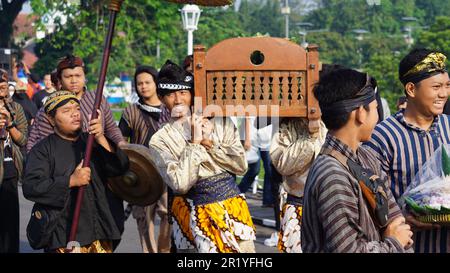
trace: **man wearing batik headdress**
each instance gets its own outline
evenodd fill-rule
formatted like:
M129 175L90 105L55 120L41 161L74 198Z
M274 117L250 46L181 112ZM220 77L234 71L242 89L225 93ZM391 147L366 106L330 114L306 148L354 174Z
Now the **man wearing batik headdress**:
M86 82L85 65L82 58L69 54L59 61L56 73L62 89L73 93L79 101L81 114L81 127L84 132L89 132L89 123L92 112L94 108L95 98L95 92L88 91L85 86ZM38 112L32 125L27 144L27 151L29 152L33 146L46 137L54 132L54 127L51 122L51 117L45 111L43 106ZM123 135L115 122L109 105L104 97L102 97L100 108L101 114L99 117L102 122L102 126L105 136L113 142L118 145L126 144ZM110 207L119 229L122 233L124 230L125 217L124 213L123 200L117 197L107 188L107 196L109 201ZM119 241L114 241L114 247L116 247Z
M403 58L399 66L399 78L403 85L408 102L406 107L376 126L370 141L367 145L375 151L382 165L384 172L388 175L392 192L397 200L401 197L418 172L422 169L423 165L441 145L450 143L450 117L442 114L447 98L450 87L450 81L446 66L446 56L439 52L426 49L415 49ZM415 251L431 253L440 252L448 252L450 248L450 237L449 228L419 222L412 215L407 215L406 219L413 228L414 232Z
M239 133L230 118L214 118L210 120L191 111L193 99L193 75L168 60L160 71L158 78L158 94L171 113L171 117L168 123L155 133L150 142L150 147L157 155L155 161L168 186L176 195L169 204L173 220L173 231L175 243L179 251L188 244L194 245L196 251L203 253L226 252L254 252L255 231L244 195L240 193L232 174L243 175L247 169L247 162L245 156L245 151L240 141Z
M25 198L34 202L33 212L27 228L27 237L32 247L36 249L43 249L47 252L63 253L68 244L69 235L75 206L77 199L78 187L85 186L85 193L82 202L76 239L79 244L75 251L83 253L109 253L113 251L114 243L120 240L121 234L110 206L108 195L107 177L121 176L129 169L129 161L127 155L115 144L104 135L101 120L101 116L89 122L89 132L82 132L82 117L80 103L77 97L72 92L64 91L56 91L49 96L43 108L54 128L54 133L46 137L33 147L28 156L23 182L23 191ZM95 139L89 167L83 167L83 159L89 133L93 135Z

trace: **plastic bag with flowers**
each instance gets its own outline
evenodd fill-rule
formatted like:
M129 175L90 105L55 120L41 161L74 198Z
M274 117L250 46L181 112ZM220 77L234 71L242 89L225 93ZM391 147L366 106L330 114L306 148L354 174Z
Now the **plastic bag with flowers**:
M406 191L402 196L400 203L403 207L407 207L416 217L419 221L427 223L450 223L450 159L448 155L450 154L450 145L446 144L436 150L434 154L423 166L422 170L417 173L413 182L408 187Z

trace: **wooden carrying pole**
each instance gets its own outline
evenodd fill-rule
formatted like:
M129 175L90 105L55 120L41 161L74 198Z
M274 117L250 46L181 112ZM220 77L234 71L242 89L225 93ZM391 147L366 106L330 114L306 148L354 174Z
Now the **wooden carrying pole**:
M110 16L107 35L104 42L104 48L98 84L97 85L94 107L91 116L91 120L96 119L98 116L97 110L100 109L101 102L103 95L103 91L109 59L113 35L114 33L116 18L117 15L120 10L123 0L111 0L109 7L110 12ZM78 188L78 192L76 202L69 239L69 244L76 241L77 232L81 207L85 186ZM87 143L84 160L83 163L83 167L89 167L92 151L94 140L94 135L90 134L88 138ZM68 253L72 251L72 249L67 249Z

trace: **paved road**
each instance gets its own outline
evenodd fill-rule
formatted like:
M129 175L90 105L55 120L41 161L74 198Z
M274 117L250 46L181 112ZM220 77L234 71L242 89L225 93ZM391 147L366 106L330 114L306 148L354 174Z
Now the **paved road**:
M125 231L122 237L122 241L116 250L117 253L141 253L140 243L135 221L131 215L125 224ZM20 217L20 252L24 253L37 252L43 252L33 250L29 245L26 236L26 226L28 222L33 203L25 199L22 194L22 190L19 186ZM257 234L257 238L255 244L256 252L261 253L274 253L279 252L273 247L268 247L263 244L265 238L269 238L274 229L256 225Z

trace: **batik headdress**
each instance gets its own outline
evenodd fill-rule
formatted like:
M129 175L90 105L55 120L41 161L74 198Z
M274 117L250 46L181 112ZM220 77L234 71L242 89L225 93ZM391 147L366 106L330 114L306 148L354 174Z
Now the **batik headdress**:
M427 55L423 60L418 63L404 74L400 78L403 84L410 82L417 83L427 78L431 77L440 73L446 72L446 61L447 57L443 54L438 52L434 52Z
M67 91L56 91L49 95L44 105L44 109L47 114L48 114L52 111L64 105L69 101L73 101L79 104L79 101L75 94L71 92Z

